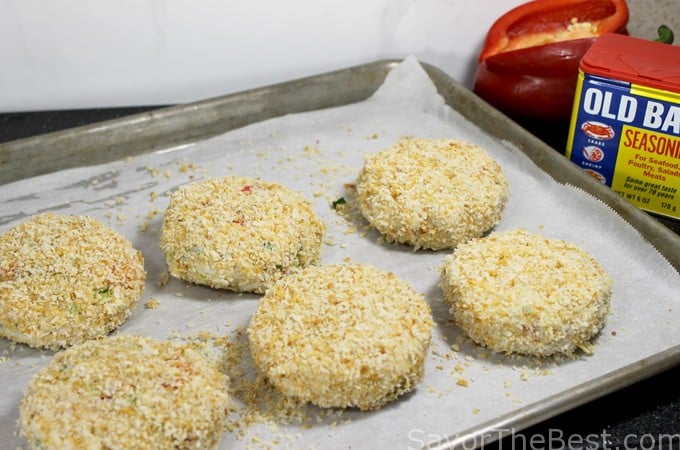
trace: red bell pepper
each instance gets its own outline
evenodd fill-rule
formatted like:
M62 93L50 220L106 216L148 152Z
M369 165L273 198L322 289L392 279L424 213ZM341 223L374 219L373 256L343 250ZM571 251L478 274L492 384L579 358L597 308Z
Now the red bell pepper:
M626 33L629 11L625 0L534 0L512 9L496 21L489 30L484 46L480 54L473 89L479 96L510 116L529 118L568 120L571 114L580 60L599 35L612 32Z

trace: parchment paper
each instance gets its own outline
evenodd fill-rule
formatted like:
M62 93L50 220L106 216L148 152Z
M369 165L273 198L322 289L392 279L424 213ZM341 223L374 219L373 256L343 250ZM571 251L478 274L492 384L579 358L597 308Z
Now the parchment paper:
M246 327L258 301L258 295L240 295L192 285L172 279L166 284L161 283L166 267L158 246L158 233L168 200L167 193L188 182L231 174L259 177L302 191L329 228L321 263L359 262L373 264L410 282L431 304L436 324L424 381L411 393L375 412L344 411L327 414L311 406L307 412L310 419L303 424L255 424L236 432L225 432L219 448L273 447L300 448L416 448L483 423L680 343L680 276L635 230L602 203L576 188L557 184L519 151L482 133L445 104L419 64L411 56L390 73L383 86L367 101L343 107L286 116L248 126L205 141L108 164L67 170L0 186L0 232L4 232L32 215L49 210L67 214L86 214L97 217L127 237L144 255L149 281L137 311L116 331L170 339L193 338L203 330L233 340L244 338L236 331ZM615 279L611 316L596 343L594 355L565 360L539 361L493 354L467 341L450 323L439 286L439 267L446 252L413 251L408 247L384 243L359 217L341 218L330 206L338 197L352 198L343 185L353 182L366 156L383 149L405 136L455 138L483 145L498 160L510 181L511 195L498 231L521 227L548 237L566 239L588 250ZM54 353L0 340L0 441L5 449L27 445L15 431L22 393L33 374L48 363ZM151 297L160 303L155 310L143 307Z

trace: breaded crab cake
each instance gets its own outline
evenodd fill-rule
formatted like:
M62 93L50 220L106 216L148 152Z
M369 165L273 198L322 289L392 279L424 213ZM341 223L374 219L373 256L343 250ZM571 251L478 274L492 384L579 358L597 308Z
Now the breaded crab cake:
M90 341L69 348L56 354L47 366L37 372L30 382L20 405L20 431L32 449L50 450L81 449L197 449L214 448L222 435L229 406L228 380L205 355L187 345L131 335L119 336Z
M0 236L0 336L35 347L57 349L106 335L121 325L132 313L144 290L146 275L142 253L134 248L126 239L94 218L86 216L73 216L46 213L34 216Z
M356 180L356 194L360 211L370 224L378 230L388 241L411 245L415 250L422 249L442 250L454 248L460 243L481 235L489 230L499 222L509 195L509 186L501 167L483 148L473 144L450 139L403 139L395 145L368 157Z
M474 239L458 247L452 254L445 257L441 270L441 288L455 323L475 342L498 352L513 353L543 357L560 354L569 356L579 349L592 353L591 340L603 327L610 310L613 280L593 257L581 248L563 240L551 239L523 230L494 232L483 238Z
M322 407L357 408L364 410L374 410L410 391L423 379L425 358L432 334L433 324L430 307L410 285L390 272L384 272L370 265L348 264L310 267L280 280L262 298L247 330L252 355L257 369L284 395Z
M164 217L160 242L170 273L175 277L194 283L240 292L262 293L283 275L319 262L325 226L315 214L310 204L302 195L281 185L247 177L232 176L196 182L180 187L172 196Z

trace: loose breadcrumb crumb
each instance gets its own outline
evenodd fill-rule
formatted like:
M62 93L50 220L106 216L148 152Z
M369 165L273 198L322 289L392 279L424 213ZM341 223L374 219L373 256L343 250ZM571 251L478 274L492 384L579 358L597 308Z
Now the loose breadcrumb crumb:
M160 301L154 298L150 298L144 305L145 308L148 309L156 309L160 305Z

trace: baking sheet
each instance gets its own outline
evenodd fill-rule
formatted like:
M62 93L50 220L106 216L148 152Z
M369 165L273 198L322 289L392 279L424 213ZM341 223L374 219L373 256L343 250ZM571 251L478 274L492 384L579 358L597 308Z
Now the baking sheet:
M220 448L266 447L317 448L381 447L396 448L442 447L460 445L463 438L484 436L492 440L545 414L542 406L554 401L566 408L585 397L575 389L584 385L608 389L612 373L639 374L643 369L631 372L630 366L672 352L680 342L680 330L673 326L679 318L680 277L670 263L604 203L578 188L559 184L512 144L493 137L447 105L425 70L411 57L389 74L381 88L370 99L355 104L306 113L290 114L242 127L217 137L99 165L68 169L0 186L0 232L31 215L48 210L66 213L94 215L120 232L144 253L149 282L139 307L118 332L144 334L160 338L191 339L204 335L224 336L239 344L259 296L234 294L191 285L172 279L164 285L165 264L158 248L158 232L169 192L185 183L212 176L247 175L281 183L304 193L329 228L321 263L365 262L394 272L426 295L437 323L423 381L416 391L376 412L305 410L303 424L256 424L224 434ZM366 155L381 150L405 136L459 138L485 146L499 162L510 180L511 196L498 230L522 227L555 238L568 239L592 253L615 279L612 314L596 345L595 354L564 361L543 361L492 354L466 341L459 331L450 326L438 283L438 268L447 252L413 252L410 248L386 244L358 217L340 218L329 205L340 196L351 197L343 185L353 181ZM22 392L31 376L48 362L53 353L14 345L4 340L0 342L0 380L0 436L10 449L24 444L15 427ZM151 298L159 300L158 309L147 309L142 305ZM246 416L248 406L236 397L241 413ZM255 375L247 371L243 376L246 382Z

